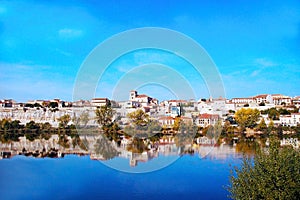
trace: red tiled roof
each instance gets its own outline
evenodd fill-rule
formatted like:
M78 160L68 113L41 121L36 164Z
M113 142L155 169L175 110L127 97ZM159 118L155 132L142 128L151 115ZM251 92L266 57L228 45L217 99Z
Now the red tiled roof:
M201 114L200 113L199 118L210 119L215 119L219 118L219 115L215 114L213 114L203 113L205 114Z
M185 100L170 100L167 102L188 102Z
M164 117L160 117L159 120L174 120L174 118L170 116L162 116Z
M260 94L262 95L258 95L253 98L264 98L268 96L267 94Z
M149 97L147 95L143 94L139 95L138 94L136 98L140 98Z
M189 117L181 116L180 118L182 119L191 120L193 118Z
M107 98L94 98L91 100L107 100Z
M273 94L270 96L283 96L280 94Z

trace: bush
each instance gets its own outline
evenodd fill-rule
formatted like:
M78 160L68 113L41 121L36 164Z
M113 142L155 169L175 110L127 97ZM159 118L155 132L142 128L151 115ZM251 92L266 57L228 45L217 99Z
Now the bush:
M259 150L253 159L249 158L245 156L242 164L240 168L236 168L231 172L230 185L227 189L230 193L230 198L235 199L300 199L300 154L299 150L296 150L291 147L280 148L279 141L272 139L268 151Z

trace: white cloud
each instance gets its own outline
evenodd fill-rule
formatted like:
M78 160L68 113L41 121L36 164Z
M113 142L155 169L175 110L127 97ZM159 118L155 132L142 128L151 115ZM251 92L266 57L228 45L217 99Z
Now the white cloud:
M257 76L260 72L262 70L254 70L251 74L252 78L253 77Z
M78 29L64 28L65 29L60 29L58 32L60 37L65 38L75 38L79 37L83 35L83 31Z
M55 50L59 53L65 56L69 56L68 57L73 55L69 52L64 51L60 49L56 48Z
M278 64L272 61L265 58L258 58L254 60L254 64L259 66L262 67L270 67L277 66Z

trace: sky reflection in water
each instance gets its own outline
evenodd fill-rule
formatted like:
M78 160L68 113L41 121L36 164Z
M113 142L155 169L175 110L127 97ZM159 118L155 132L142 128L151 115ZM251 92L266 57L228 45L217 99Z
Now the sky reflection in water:
M36 158L20 156L16 156L10 159L5 159L0 161L0 185L1 199L80 199L84 198L89 199L95 198L100 199L224 199L228 194L224 189L224 185L228 184L228 180L230 165L240 165L240 156L230 155L226 158L219 159L208 156L202 160L196 155L184 155L168 167L153 172L136 174L121 172L108 167L104 165L106 161L100 162L92 160L87 156L68 155L63 158L58 159L44 158ZM139 163L138 167L146 167L160 160L171 159L165 155L145 163ZM128 160L120 158L116 158L120 164L126 166L130 170Z

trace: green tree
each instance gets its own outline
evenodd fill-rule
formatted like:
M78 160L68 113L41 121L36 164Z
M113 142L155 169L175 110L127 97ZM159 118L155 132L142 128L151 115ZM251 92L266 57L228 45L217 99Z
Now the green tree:
M70 146L68 138L65 134L60 134L59 137L58 144L63 147L65 148L69 148Z
M89 120L89 115L88 111L83 111L79 116L78 118L75 114L75 112L73 117L72 120L74 122L75 126L80 127L86 127Z
M108 106L101 106L101 107L96 109L95 113L96 115L96 119L99 125L102 126L102 129L111 125L113 117L115 112L114 111L111 107L112 106L106 105Z
M242 130L242 131L247 127L252 128L257 124L255 123L259 120L260 114L259 110L255 109L247 108L248 109L242 108L236 112L235 115L235 119L237 123L238 123Z
M18 120L15 120L11 122L11 125L12 129L18 129L23 127L23 126L19 124L22 123Z
M48 122L44 122L46 123L42 124L42 129L47 130L48 128L48 130L52 128L52 125Z
M219 121L212 126L210 126L206 134L207 137L211 139L215 139L219 138L220 134L221 135L222 130L223 126L222 128L222 123L220 119Z
M223 126L222 132L221 134L222 136L226 136L233 135L234 133L234 127L232 126L231 125L230 121L226 120Z
M40 127L38 124L33 121L29 121L31 122L26 123L25 128L30 129L39 129Z
M281 124L277 126L276 130L277 136L281 139L283 139L283 128Z
M273 120L271 120L268 125L267 132L270 133L274 130L275 126L274 128L274 124Z
M64 115L59 118L58 117L59 127L66 128L68 124L71 120L71 118L69 114L66 114Z
M280 113L278 112L276 108L270 108L268 111L268 115L269 119L275 120L279 120Z
M289 115L292 113L286 109L281 108L277 111L282 115Z
M50 102L48 105L49 108L57 108L58 107L58 103L56 102Z
M140 109L139 109L135 111L127 114L127 115L130 119L134 125L139 126L144 126L148 125L149 119L149 115L142 110Z
M43 106L38 103L34 103L33 106L33 107L37 107L38 108Z
M11 119L7 119L5 118L1 120L1 129L6 130L10 129L11 127Z
M139 138L134 137L127 147L127 150L133 153L143 153L143 152L148 150L148 149L143 140Z
M260 131L266 131L267 130L267 126L263 117L262 119L258 125L257 125L256 129Z
M93 153L97 154L95 155L105 160L108 160L113 158L117 156L119 153L112 144L105 136L101 135L100 135L98 139L97 139L95 144L94 145L94 151Z
M178 131L180 127L181 123L181 121L180 117L176 117L174 121L173 127L172 127L174 131Z
M231 171L230 184L227 189L230 193L230 197L233 199L288 199L300 199L300 154L299 150L294 149L291 147L280 148L279 140L275 140L271 139L269 150L266 152L260 149L259 148L253 160L245 155L240 168L236 168Z
M157 120L149 120L148 127L148 132L150 135L151 136L156 133L160 132L162 129L162 128Z

